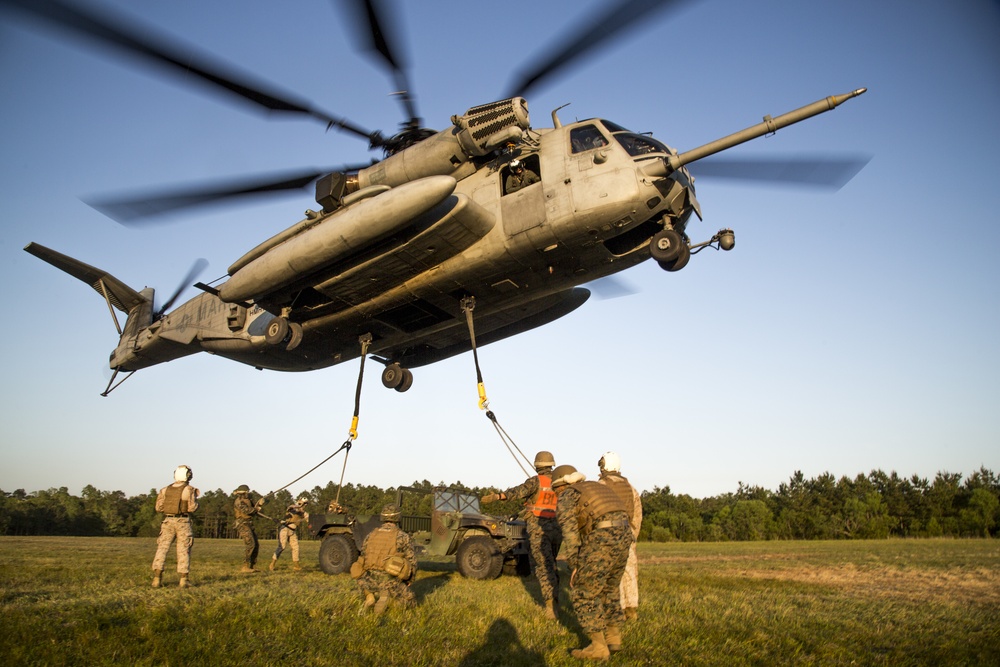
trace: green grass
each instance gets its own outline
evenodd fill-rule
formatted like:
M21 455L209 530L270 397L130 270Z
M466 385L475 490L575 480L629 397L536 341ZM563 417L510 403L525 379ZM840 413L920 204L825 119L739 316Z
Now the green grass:
M571 609L563 609L558 623L544 620L533 581L506 576L491 582L472 582L458 575L450 558L423 559L414 589L420 605L410 612L392 608L385 616L359 615L360 598L350 577L324 575L317 567L318 542L303 542L303 572L293 572L286 552L276 573L238 574L243 544L234 540L197 540L192 559L192 589L179 590L171 552L163 589L152 589L150 566L156 541L144 538L0 537L0 651L7 665L580 665L567 652L585 642ZM989 540L880 541L640 544L640 619L624 628L624 650L611 659L618 665L1000 665L1000 542ZM261 563L266 567L275 542L263 541Z

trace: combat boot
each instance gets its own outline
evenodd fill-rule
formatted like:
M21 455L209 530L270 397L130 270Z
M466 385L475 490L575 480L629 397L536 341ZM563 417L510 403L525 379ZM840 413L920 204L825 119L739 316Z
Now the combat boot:
M254 567L245 562L240 570L241 573L255 573L258 571Z
M162 570L154 570L154 574L152 583L152 587L157 588L161 587L162 583Z
M301 571L301 567L298 561L293 561L293 570L296 571Z
M369 608L375 605L376 599L374 594L369 592L366 595L364 602L364 608Z
M187 574L181 574L179 582L179 588L189 588L190 586Z
M604 633L606 644L610 653L613 654L621 650L622 641L620 628L613 626L606 626Z
M627 620L637 620L637 608L633 607L628 607L623 609L626 619Z
M584 648L571 651L571 655L576 658L583 659L608 660L610 656L609 650L602 632L590 634L591 644Z
M376 615L380 615L385 612L389 602L389 597L386 593L381 593L378 600L374 606L374 612Z
M269 570L273 572L276 568L277 562L277 558L272 557L272 560L269 565Z
M551 620L556 620L558 612L557 607L555 600L547 600L545 607L545 615L546 619Z

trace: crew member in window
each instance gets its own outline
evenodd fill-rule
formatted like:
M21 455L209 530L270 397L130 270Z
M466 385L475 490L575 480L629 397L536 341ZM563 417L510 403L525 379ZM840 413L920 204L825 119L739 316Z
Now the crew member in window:
M530 169L526 169L520 160L514 159L510 164L510 172L505 181L505 192L508 194L515 192L527 186L540 181L539 176Z

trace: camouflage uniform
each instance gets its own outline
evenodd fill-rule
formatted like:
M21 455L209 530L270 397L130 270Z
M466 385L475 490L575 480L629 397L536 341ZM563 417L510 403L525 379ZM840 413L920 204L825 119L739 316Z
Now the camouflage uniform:
M291 548L293 564L298 568L299 558L299 542L297 534L298 524L308 520L308 515L299 504L293 504L288 506L286 513L280 525L278 536L278 545L273 555L271 566L272 571L276 562L286 548Z
M606 487L596 482L582 481L559 489L558 519L562 532L565 554L571 570L575 571L570 588L571 599L580 624L588 635L601 633L610 628L618 628L624 623L624 616L620 603L619 587L628 557L629 547L633 540L626 513L617 497ZM611 494L599 503L583 501L583 493ZM595 506L601 508L611 508L610 511L592 510Z
M633 541L630 547L628 559L620 587L620 593L621 605L627 617L635 618L639 602L638 587L638 566L636 545L642 522L642 512L641 497L637 490L618 472L610 472L601 470L599 481L613 489L625 505L633 537Z
M541 484L537 475L527 479L524 483L502 492L508 498L515 498L527 501L525 505L519 512L518 518L526 522L529 541L529 549L532 571L539 583L544 601L558 601L559 580L556 560L562 540L559 524L555 517L544 517L536 516L531 503L538 495ZM548 474L543 468L539 474Z
M383 610L389 600L396 600L406 607L416 606L416 598L409 586L416 577L417 563L411 538L394 522L386 521L366 537L362 546L363 572L357 581L361 592L367 596L373 596L379 599L379 606L376 611ZM410 573L405 581L387 573L384 568L384 559L392 555L401 556L409 563Z
M505 192L509 194L535 183L540 182L539 176L529 169L524 169L519 173L512 170L505 180Z
M244 543L244 570L253 570L257 560L259 549L259 542L253 526L253 516L257 514L259 507L251 502L247 493L237 493L236 499L234 503L235 525L236 531Z
M190 570L190 556L193 544L193 534L189 515L198 509L197 490L186 482L176 482L159 490L155 507L156 511L166 515L161 524L157 544L157 550L151 567L157 574L163 570L167 553L172 542L176 540L177 573L187 575Z

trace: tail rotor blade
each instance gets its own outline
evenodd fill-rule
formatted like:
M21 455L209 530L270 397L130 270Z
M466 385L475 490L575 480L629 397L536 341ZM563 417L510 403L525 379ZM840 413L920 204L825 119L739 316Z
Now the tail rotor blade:
M208 266L208 262L203 258L198 258L173 294L156 312L153 318L154 321L160 319L169 309L183 292Z

